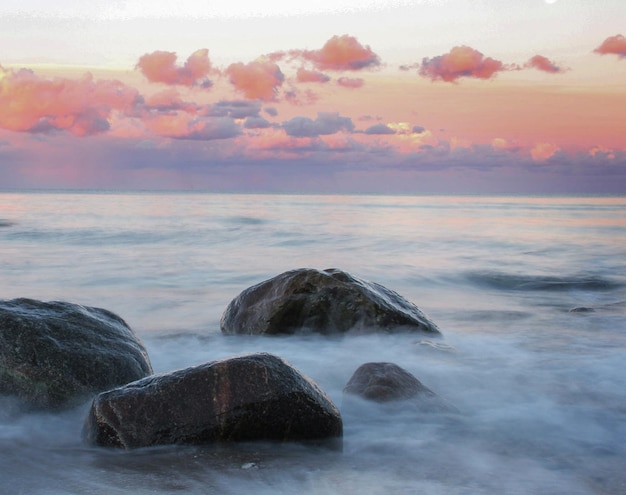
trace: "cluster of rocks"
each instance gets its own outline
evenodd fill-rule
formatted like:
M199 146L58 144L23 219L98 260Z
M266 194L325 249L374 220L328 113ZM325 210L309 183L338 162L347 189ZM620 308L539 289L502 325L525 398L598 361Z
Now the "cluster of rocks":
M131 329L120 317L106 310L62 302L43 302L30 299L0 300L0 393L17 396L28 406L43 409L69 407L93 400L84 427L84 436L90 444L128 448L166 444L261 440L286 441L336 441L342 437L343 425L339 410L317 384L280 357L265 353L248 354L211 362L191 368L155 375L145 348ZM220 322L223 334L278 334L309 333L332 334L409 331L440 335L439 329L417 307L398 294L380 285L362 280L337 269L322 270L300 269L287 272L245 290L228 305ZM409 373L393 363L366 363L357 370L344 389L346 394L380 402L412 399L429 404L443 404L436 395Z

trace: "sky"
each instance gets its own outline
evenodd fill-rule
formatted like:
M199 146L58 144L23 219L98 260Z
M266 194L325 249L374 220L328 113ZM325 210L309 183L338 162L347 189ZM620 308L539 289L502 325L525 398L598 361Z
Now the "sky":
M320 0L309 2L226 0L92 0L4 0L0 6L0 189L201 190L239 192L427 194L626 194L626 2L619 0Z

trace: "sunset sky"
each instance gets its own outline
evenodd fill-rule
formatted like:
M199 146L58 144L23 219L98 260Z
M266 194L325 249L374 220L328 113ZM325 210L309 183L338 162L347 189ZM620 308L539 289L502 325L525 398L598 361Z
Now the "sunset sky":
M0 189L48 188L93 189L187 189L242 192L417 193L626 194L626 2L622 0L319 0L315 2L220 0L134 1L4 0L0 6Z

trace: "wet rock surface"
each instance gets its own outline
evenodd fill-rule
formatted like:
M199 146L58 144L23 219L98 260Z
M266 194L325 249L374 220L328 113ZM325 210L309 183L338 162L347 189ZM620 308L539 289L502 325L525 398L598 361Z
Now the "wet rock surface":
M325 334L408 331L440 335L437 326L416 306L395 292L379 284L363 280L337 269L318 270L312 269L299 269L286 272L247 289L233 299L224 312L221 321L221 331L226 334L245 334L249 335L305 333L309 332Z
M396 364L387 362L370 362L362 365L356 370L345 387L343 392L349 396L356 396L366 400L381 403L387 403L410 400L421 411L458 412L456 408L441 398L434 392L423 384L413 375Z
M420 394L433 397L435 393L425 386L413 375L394 363L382 362L370 362L362 365L355 371L344 389L344 393L360 396L365 399L381 402L409 399Z
M23 298L11 300L0 300L0 393L19 397L29 407L51 409L75 405L92 397L99 392L140 379L152 373L151 365L145 349L134 333L120 317L104 309L82 306L66 302L45 302Z
M254 353L211 362L198 366L165 374L152 376L101 394L95 398L85 423L84 436L89 443L104 446L130 448L169 444L201 444L221 442L263 440L276 441L307 441L340 439L343 431L342 420L338 409L320 388L283 359L267 353Z

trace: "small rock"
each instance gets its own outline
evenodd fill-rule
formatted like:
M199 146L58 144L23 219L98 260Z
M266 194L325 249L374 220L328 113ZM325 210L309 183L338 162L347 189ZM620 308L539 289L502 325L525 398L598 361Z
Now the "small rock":
M579 307L575 307L570 309L569 312L572 313L588 313L595 312L595 309L591 307L586 307L583 306Z
M382 362L370 362L362 365L355 371L344 389L345 394L358 396L364 399L381 403L409 400L413 400L420 410L431 411L451 411L456 409L442 399L410 373L394 363Z
M410 373L393 363L381 362L372 362L361 365L354 373L344 389L344 393L358 395L366 399L382 402L412 398L420 394L434 396L435 394Z

